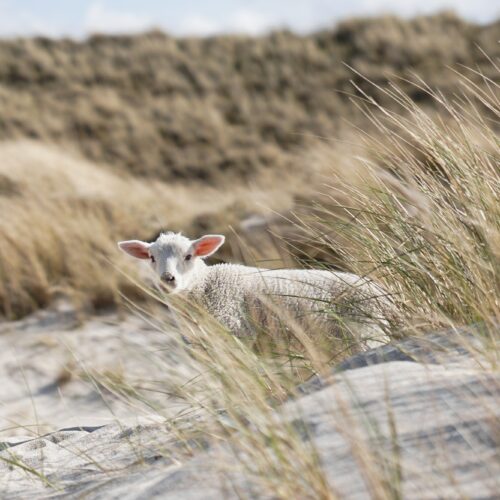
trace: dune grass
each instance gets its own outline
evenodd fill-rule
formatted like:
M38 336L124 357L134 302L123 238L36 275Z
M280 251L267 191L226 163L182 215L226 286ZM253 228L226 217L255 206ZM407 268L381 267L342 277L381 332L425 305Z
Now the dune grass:
M0 40L0 140L29 138L76 151L92 162L108 165L114 170L172 182L181 180L189 184L194 180L217 185L229 176L233 182L243 179L251 182L259 173L272 170L300 172L303 167L296 154L314 144L316 137L337 137L345 126L344 119L363 124L364 118L349 103L352 74L341 62L345 62L363 74L382 84L390 75L408 79L415 72L451 97L456 88L458 77L445 70L447 65L465 64L495 75L478 46L493 57L498 54L498 22L485 26L469 23L450 13L404 20L388 16L375 19L348 20L336 27L304 36L282 31L259 37L221 36L204 39L172 37L159 31L132 36L96 36L80 41L41 38ZM431 101L418 88L408 85L407 90L423 104ZM361 78L353 76L359 84L368 87ZM385 105L393 106L389 98Z
M377 133L380 124L366 119L365 112L349 100L352 93L360 97L367 91L393 113L399 103L385 90L389 77L400 78L399 84L426 109L437 109L432 95L407 81L416 72L451 99L461 79L445 65L467 64L478 69L470 74L470 84L486 90L497 76L484 50L494 58L498 52L496 34L498 22L485 26L470 24L449 13L404 20L391 17L346 21L334 29L303 36L281 31L261 38L221 37L210 39L175 39L159 32L119 37L96 36L84 41L36 39L1 40L0 45L0 200L0 241L0 317L20 317L50 304L59 293L67 296L84 311L121 304L120 291L139 299L138 291L108 264L118 264L113 241L128 238L151 238L164 229L182 230L194 237L203 231L239 232L242 219L275 211L287 215L314 198L326 175L331 179L332 161L342 177L362 168L353 161L349 143L328 147L325 138L337 138L354 143L352 125ZM322 260L344 269L348 263L340 253L343 244L306 245L307 233L283 219L277 232L282 248L273 249L268 236L256 232L239 245L236 237L222 250L221 259L269 259L266 265L293 264L295 258ZM354 204L348 188L339 203ZM372 155L372 147L363 145L365 154ZM372 86L360 73L374 80ZM301 242L291 242L299 234Z
M476 323L484 326L477 331L482 358L477 368L486 372L498 370L498 331L500 304L499 266L500 262L500 159L496 129L500 115L497 84L490 82L481 90L464 77L465 96L452 102L422 85L441 110L443 119L428 115L396 87L385 92L402 107L404 114L388 111L367 95L364 105L366 113L387 139L367 137L371 158L360 159L358 174L338 172L325 183L322 196L307 216L297 219L313 241L332 246L332 251L338 251L338 237L344 242L341 251L354 272L376 278L391 292L397 306L401 330L392 332L398 336L420 333L441 327L453 328ZM284 395L293 395L297 372L284 369L287 363L260 358L231 342L229 346L221 346L219 338L207 331L201 353L195 355L203 368L216 377L204 375L203 394L216 400L215 408L224 408L238 425L238 441L233 444L246 458L253 472L277 497L286 498L295 489L312 498L334 498L334 490L322 474L315 450L297 438L297 430L275 426L269 408L277 408L270 401L281 401ZM353 446L375 496L382 498L400 498L397 451L391 458L384 457L353 429ZM309 357L313 371L322 358L306 349L296 355ZM463 338L464 347L475 359L477 352L468 339ZM351 205L339 205L338 199L344 200L347 194ZM215 383L218 390L208 389L208 383ZM346 408L346 422L350 413Z
M153 239L163 230L194 231L198 225L206 230L207 220L209 228L222 230L221 225L236 224L251 209L253 213L263 212L265 206L280 210L292 204L295 180L291 179L281 191L264 178L253 186L221 184L217 189L205 186L170 184L150 179L138 179L128 175L119 175L67 152L30 141L16 141L1 144L0 183L0 210L4 215L0 221L0 317L17 318L49 305L58 297L65 297L84 313L122 304L121 293L138 300L145 295L120 271L127 269L127 274L137 277L137 267L117 250L116 241L134 238Z
M497 84L487 79L482 88L463 78L467 97L451 101L421 85L441 110L441 115L427 114L396 88L381 91L400 106L405 113L391 112L366 95L362 108L383 136L367 137L368 158L360 158L353 172L325 164L328 154L319 155L324 185L315 202L303 205L291 219L312 249L319 246L340 257L349 270L378 279L391 293L404 328L393 333L400 336L445 326L454 327L480 322L485 326L477 336L482 346L481 370L488 373L498 370L498 344L495 331L499 318L500 179L497 128L500 113ZM185 418L168 421L181 440L188 444L194 435L203 435L211 444L224 443L230 447L233 463L221 462L220 468L237 468L252 477L266 493L277 498L336 498L335 485L328 481L313 443L301 437L304 430L282 418L283 402L297 395L296 385L303 381L303 371L294 369L297 358L313 373L325 373L330 368L309 344L285 356L260 356L251 346L234 337L201 312L174 306L179 330L190 342L179 362L190 366L197 376L187 381L158 356L150 362L165 363L165 378L150 382L147 392L122 378L99 374L97 382L118 397L155 408L148 400L156 390L186 402ZM186 203L180 188L117 177L80 164L66 170L62 168L49 177L30 170L31 185L15 174L19 169L1 171L10 196L2 200L2 211L11 217L2 229L5 244L1 248L0 271L1 283L0 296L6 315L47 304L54 277L66 277L71 288L98 299L100 287L119 296L128 278L107 268L103 275L104 261L95 258L96 253L110 255L118 236L144 234L146 228L156 229L157 220L150 221L151 213L170 213L189 205L192 215L207 208L224 211L243 192L233 191L229 200L216 192L199 192L199 206ZM394 446L384 455L346 405L344 432L364 479L376 498L401 498L401 473L398 455L397 429L390 425ZM28 153L52 166L58 162L43 149L27 143ZM88 178L85 184L72 182L76 171ZM164 328L167 335L172 333L171 321ZM303 332L296 332L299 343Z
M358 169L343 176L338 172L326 182L316 204L302 209L295 219L311 240L338 252L338 242L343 241L342 256L353 271L376 278L392 293L403 328L393 332L395 336L417 335L439 327L456 328L473 323L481 324L473 339L465 335L460 341L472 360L477 360L474 369L485 375L498 371L499 256L500 226L498 137L491 124L500 117L496 89L492 84L489 93L472 88L474 101L449 102L429 91L448 119L442 120L426 114L396 88L387 93L404 108L404 115L389 112L367 96L365 110L385 135L387 141L368 139L373 155L367 159L359 159ZM168 301L176 315L180 331L190 342L185 361L199 375L188 381L177 378L170 369L160 389L186 402L190 413L205 415L194 423L196 432L210 437L210 443L223 443L231 448L233 461L220 461L221 470L242 472L256 482L261 490L276 498L336 498L335 481L327 478L314 443L305 438L299 416L292 426L282 402L296 396L297 384L303 381L304 372L295 368L297 359L308 361L309 374L328 373L328 365L315 349L321 344L303 344L304 349L278 356L261 355L245 342L232 336L200 311ZM340 398L335 416L368 488L376 498L401 498L403 477L397 429L389 399L387 404L388 446L380 449L380 431L369 418ZM349 206L338 202L347 196L352 201ZM376 107L383 113L371 114L370 107ZM286 332L294 331L294 323L288 323ZM296 331L296 338L301 341L303 332ZM487 113L493 114L491 120L484 119ZM188 441L191 429L182 438ZM442 347L436 346L437 358Z
M419 86L432 97L441 112L438 118L425 112L396 87L383 91L399 104L404 112L396 113L381 107L374 99L367 96L363 106L368 116L386 139L382 141L370 136L365 138L372 157L360 159L360 168L353 174L336 171L323 190L323 201L316 204L310 216L304 219L313 241L329 244L349 262L353 271L375 277L387 287L398 302L404 324L428 329L448 324L457 325L481 322L494 324L498 322L500 286L499 276L500 252L500 168L499 141L496 129L500 115L497 84L488 81L482 90L464 77L463 83L467 90L463 97L450 102L421 82ZM344 204L348 192L349 204Z

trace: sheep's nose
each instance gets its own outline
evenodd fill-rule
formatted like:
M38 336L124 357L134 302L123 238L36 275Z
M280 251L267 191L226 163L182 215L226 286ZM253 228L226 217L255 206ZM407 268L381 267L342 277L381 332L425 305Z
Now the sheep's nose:
M161 280L168 283L172 283L175 281L175 277L170 273L168 272L164 272L161 276Z

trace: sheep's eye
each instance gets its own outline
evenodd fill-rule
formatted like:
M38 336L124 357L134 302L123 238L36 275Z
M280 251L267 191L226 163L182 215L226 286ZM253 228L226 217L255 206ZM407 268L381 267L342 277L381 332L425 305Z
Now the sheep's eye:
M185 260L187 261L191 260L192 256L193 255L189 254L187 256L186 254Z
M155 263L155 258L152 254L150 257L152 263Z

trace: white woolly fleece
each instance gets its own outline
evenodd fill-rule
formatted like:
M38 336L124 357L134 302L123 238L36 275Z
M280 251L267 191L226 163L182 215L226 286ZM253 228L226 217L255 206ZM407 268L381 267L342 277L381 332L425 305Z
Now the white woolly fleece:
M265 310L270 311L270 303L286 309L294 317L307 318L310 327L315 322L331 324L333 331L337 331L341 321L347 324L358 323L366 333L367 340L365 347L377 346L388 341L379 325L385 323L384 317L391 305L384 290L373 282L353 274L321 270L309 270L293 269L271 270L232 264L222 264L207 266L203 263L204 268L198 270L197 278L190 289L186 291L188 297L200 303L222 324L237 336L247 336L255 332L255 319L265 321Z

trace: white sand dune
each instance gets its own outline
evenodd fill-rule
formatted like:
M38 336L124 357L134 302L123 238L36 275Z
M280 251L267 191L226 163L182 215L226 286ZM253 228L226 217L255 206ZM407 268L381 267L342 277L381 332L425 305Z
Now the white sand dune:
M182 345L133 316L121 321L111 315L93 319L84 325L76 324L71 313L42 313L22 322L3 324L0 336L1 369L0 423L0 489L2 498L44 498L48 497L217 499L267 496L258 480L239 467L233 451L226 444L213 445L208 437L201 437L187 453L164 421L155 420L144 408L130 407L116 395L95 386L83 376L64 381L61 371L73 357L88 370L122 370L129 377L140 377L146 369L151 378L154 365L143 361L159 354L175 363L175 349L182 349ZM314 379L302 387L298 399L288 402L276 412L276 418L298 429L301 439L315 444L320 462L332 489L342 498L367 498L375 496L377 486L365 477L354 442L370 443L381 457L380 480L390 484L402 498L493 498L500 490L500 465L498 461L498 422L500 418L500 374L486 371L447 336L433 335L422 341L406 341L397 347L386 347L351 358L327 379ZM157 400L163 415L177 411L173 399ZM436 359L436 346L441 346L441 359Z
M42 311L22 321L0 324L0 379L2 383L0 394L0 440L4 436L22 436L28 439L63 427L104 425L123 417L153 418L145 407L134 407L112 387L142 378L159 378L164 376L164 362L176 358L176 350L183 349L176 336L171 337L137 317L131 316L121 320L114 314L99 316L80 325L73 310L61 311ZM161 366L155 365L154 360L162 352ZM170 399L165 412L176 410ZM99 383L108 380L110 388ZM167 402L158 401L159 408Z

